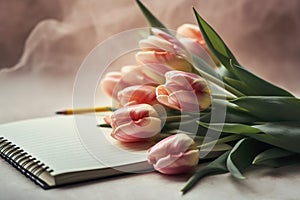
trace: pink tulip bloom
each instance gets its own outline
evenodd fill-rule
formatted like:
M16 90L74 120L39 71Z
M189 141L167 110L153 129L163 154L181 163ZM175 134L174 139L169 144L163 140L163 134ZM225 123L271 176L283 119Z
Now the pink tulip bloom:
M103 91L108 95L111 97L113 96L115 86L116 86L121 79L122 75L121 76L121 72L108 72L102 80L100 85L101 85L102 92Z
M173 36L166 33L158 29L152 28L152 33L155 35L152 35L144 39L139 42L139 45L142 51L150 51L163 52L167 52L184 57L187 57L185 48L178 40L178 39Z
M104 120L107 125L111 125L111 115L113 114L111 114L106 116L105 115Z
M131 86L119 91L118 96L118 100L121 106L125 106L139 104L148 104L152 105L156 103L157 103L156 96L156 87L149 85L134 85L136 86Z
M184 24L178 27L176 32L177 34L177 38L190 38L195 40L200 44L204 46L206 46L205 41L198 26L193 24Z
M137 104L139 105L134 105L126 107L121 108L112 113L110 117L110 124L112 127L112 131L111 136L116 139L122 142L131 142L148 141L154 139L160 133L161 127L161 121L158 114L155 109L151 106L147 104Z
M157 100L164 105L174 109L179 110L182 112L198 112L205 109L209 107L211 103L211 94L206 80L199 76L195 74L186 72L176 71L170 71L165 74L166 79L166 83L164 85L160 85L156 88L156 92Z
M133 69L125 73L124 74L123 78L125 82L135 83L130 85L141 85L146 84L153 85L157 85L161 84L165 82L165 79L164 74L159 73L156 71L146 67L142 65L138 65L140 66L137 66Z
M150 77L151 73L148 73L147 69L141 66L134 66L128 65L130 66L126 66L122 67L121 72L108 72L105 76L101 82L101 87L104 92L115 99L117 99L118 92L129 86L147 84L153 85L155 86L160 84L164 82L164 77L160 77L154 76L153 75Z
M121 70L122 77L121 80L122 82L126 83L131 86L133 85L137 85L150 84L156 85L162 82L161 81L160 79L155 79L155 77L152 77L148 76L148 71L143 66L139 65L137 66L124 66Z
M216 64L210 53L208 52L206 48L205 48L194 39L188 38L180 38L179 40L186 48L188 50L195 55L199 57L205 61L209 66L214 67Z
M148 162L153 165L156 170L162 173L167 174L174 174L185 173L190 172L194 170L198 163L199 157L199 151L196 147L194 141L190 137L185 134L177 134L168 137L162 140L148 150Z
M192 72L192 66L188 58L190 57L184 46L179 42L177 38L162 31L158 29L152 29L152 33L154 34L145 39L141 40L139 43L139 45L142 51L141 51L136 54L136 58L137 62L144 66L149 71L158 76L164 76L164 73L171 70L176 70Z
M160 65L159 71L160 73L164 73L165 71L176 70L191 72L192 71L192 67L191 63L181 56L170 52L164 51L141 51L136 54L136 58L137 62L138 62L146 67L146 68L154 70L152 67L153 65L158 64Z
M210 64L209 62L211 62L207 58L207 56L200 47L201 46L209 55L213 61L216 65L220 65L218 60L214 55L208 48L198 26L193 24L183 24L177 28L177 37L189 51L193 52L196 55L202 58ZM190 40L185 40L182 38L187 38Z

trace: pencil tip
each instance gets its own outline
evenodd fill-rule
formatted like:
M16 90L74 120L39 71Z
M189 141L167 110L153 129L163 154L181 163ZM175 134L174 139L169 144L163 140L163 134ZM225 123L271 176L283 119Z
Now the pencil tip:
M67 114L67 112L65 111L56 111L56 114L60 115Z

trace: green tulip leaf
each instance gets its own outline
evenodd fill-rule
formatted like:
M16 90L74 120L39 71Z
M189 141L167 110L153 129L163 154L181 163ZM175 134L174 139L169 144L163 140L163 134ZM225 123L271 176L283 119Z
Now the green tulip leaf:
M192 177L189 178L189 179L181 190L183 194L184 193L185 193L189 190L202 178L206 176L218 174L223 173L229 172L228 171L226 164L226 161L229 154L229 151L227 151L209 164L195 173L194 173Z
M224 118L218 119L222 121L217 121L214 117L214 123L222 122L227 123L235 123L248 124L252 124L260 120L259 119L259 118L253 116L247 111L242 109L234 104L227 101L228 100L217 99L213 99L213 102L211 108L211 109L213 111L199 119L203 122L210 122L212 118L210 117L214 114L211 113L217 114L216 113L220 112L220 114L225 114L225 121L222 119ZM222 110L224 110L224 113L222 113Z
M252 164L253 159L260 153L265 150L268 146L266 144L250 138L245 138L243 139L242 139L238 142L236 144L230 152L229 156L228 156L226 164L227 164L227 168L232 175L234 177L238 179L245 179L245 178L241 173L241 171L245 169Z
M290 93L262 79L258 77L241 66L236 59L230 50L221 38L215 31L198 13L194 8L194 11L198 24L206 43L208 47L224 66L228 70L222 69L222 74L230 77L231 79L243 82L247 87L251 89L251 90L243 88L239 91L243 93L243 94L250 95L287 96L292 96ZM240 86L239 86L232 82L228 82L230 86L235 87L238 91ZM232 85L229 83L233 83Z
M245 94L249 96L277 96L287 96L292 97L293 95L283 89L276 86L260 78L244 68L243 69L240 65L233 63L231 63L234 73L243 83L243 85L251 89L241 90L244 94Z
M160 29L168 33L170 33L167 28L166 28L164 24L163 24L152 14L150 10L145 7L140 1L141 0L136 0L137 3L140 9L145 17L149 23L151 27L159 28Z
M231 77L235 77L233 71L230 61L231 60L236 64L238 64L237 60L218 34L214 31L214 30L198 13L194 8L194 12L200 29L202 33L204 39L208 47L212 52L219 60L225 67L228 71L224 72L225 73L230 74Z
M220 123L222 122L230 124L230 123L247 124L252 124L257 122L258 121L257 118L253 117L249 115L245 115L244 113L234 110L230 111L227 110L226 115L224 121L222 117L222 119L214 119L215 124L216 123ZM209 123L213 118L211 113L207 114L200 118L201 122Z
M267 123L259 125L251 125L253 126L243 124L225 123L211 123L209 124L201 122L198 122L200 126L216 131L233 134L237 134L245 136L250 137L259 141L293 152L300 153L300 125L299 120L295 122L277 122Z
M237 77L235 77L235 75L227 70L227 68L223 65L222 65L218 68L218 72L221 76L222 78L223 76L223 80L225 76L226 77L233 79L237 79Z
M231 102L247 110L254 116L258 118L262 121L270 122L275 121L275 122L280 121L300 121L300 99L292 97L280 97L272 96L274 97L262 96L249 96L247 97L242 97L232 101Z
M243 81L238 80L225 76L223 76L223 80L228 84L238 90L243 92L245 94L253 93L252 89L247 86Z
M283 149L274 147L275 148L271 148L257 155L253 161L252 165L253 164L259 165L262 164L267 163L267 161L269 161L276 160L276 159L288 157L292 155L296 155L294 154L296 153L288 151Z
M296 122L277 122L267 123L260 125L254 125L253 127L258 129L262 132L266 134L265 138L260 135L255 136L252 138L256 137L256 139L273 145L293 152L300 153L300 125L299 121L294 121Z
M209 124L198 121L199 125L200 125L206 128L221 132L235 134L239 134L243 135L248 134L256 134L261 132L260 130L256 128L249 125L233 123L211 123Z
M275 158L262 161L256 164L256 165L260 165L270 167L276 168L285 166L289 165L298 164L300 163L300 155L298 154L294 154L289 156L279 158Z
M231 146L227 144L224 143L220 144L215 144L211 150L210 148L208 153L208 149L202 149L201 147L200 160L203 159L211 159L216 158L223 154L225 152L232 149L232 146Z

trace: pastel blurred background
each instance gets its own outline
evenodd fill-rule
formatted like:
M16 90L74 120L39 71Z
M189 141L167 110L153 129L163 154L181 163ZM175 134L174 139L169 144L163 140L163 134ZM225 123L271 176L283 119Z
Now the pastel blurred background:
M0 123L33 117L52 115L58 109L72 106L72 90L76 73L87 54L99 43L112 35L129 29L148 26L134 0L41 0L0 0L0 94ZM189 0L174 0L170 1L148 0L143 0L144 4L166 25L171 29L175 29L183 23L196 23L192 10L193 5L199 12L215 29L221 36L242 64L254 72L272 82L300 96L299 78L300 46L300 1L296 0L283 1L279 0ZM98 67L103 67L100 62Z

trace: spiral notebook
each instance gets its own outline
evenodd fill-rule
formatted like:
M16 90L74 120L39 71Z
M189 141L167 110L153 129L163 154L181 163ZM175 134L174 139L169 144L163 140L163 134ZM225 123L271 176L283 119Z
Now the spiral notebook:
M46 189L73 183L81 182L125 173L146 171L152 168L146 161L146 153L147 145L139 144L130 144L125 146L117 141L110 137L111 128L101 128L97 127L94 118L88 119L92 116L79 116L89 123L86 127L80 122L82 126L78 126L78 119L73 116L53 116L53 117L34 119L16 122L0 125L0 156L29 178L42 187ZM100 131L93 131L96 129Z

